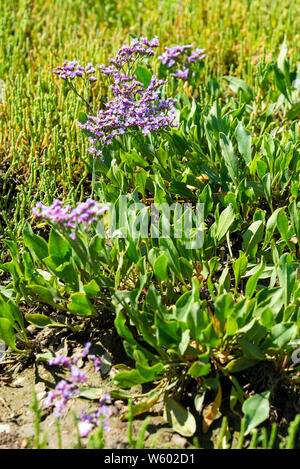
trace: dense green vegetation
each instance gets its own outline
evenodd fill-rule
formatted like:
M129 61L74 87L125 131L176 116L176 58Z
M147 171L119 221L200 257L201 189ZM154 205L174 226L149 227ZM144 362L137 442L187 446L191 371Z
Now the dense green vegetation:
M148 382L152 390L142 396L136 396L132 410L134 416L146 412L163 397L165 419L181 434L188 437L207 432L220 411L231 418L243 419L243 435L251 434L256 427L270 417L270 409L283 391L289 396L299 396L299 363L294 353L300 330L300 203L299 114L300 69L298 63L296 6L289 2L233 1L155 1L148 7L146 2L108 0L104 2L67 1L4 2L1 14L0 80L1 233L0 338L16 352L29 355L34 349L25 329L30 323L39 327L67 327L72 333L88 328L104 314L110 314L132 365L119 367L113 379L116 388L114 396L131 399L130 388ZM152 60L144 59L136 70L138 80L147 88L153 73L169 82L161 87L161 96L176 98L177 127L144 135L138 131L122 135L103 150L103 162L87 152L89 132L80 130L77 122L86 123L89 110L67 84L53 75L52 70L66 60L78 60L82 63L106 64L122 45L130 43L130 37L159 36L160 50ZM110 205L118 215L124 210L124 237L112 236L104 238L99 225L78 232L75 240L58 223L51 226L30 214L37 201L50 205L57 197L73 205L90 197ZM149 216L151 204L170 205L174 203L202 204L202 244L189 248L189 235L177 236L175 220L168 226L168 213L162 213L162 229L170 230L170 237L134 234L142 216ZM206 50L206 56L186 81L174 78L158 59L164 47L191 43ZM100 111L110 94L106 79L98 73L98 81L88 90L77 88L94 111ZM48 313L38 311L22 313L20 307L49 305ZM267 378L255 384L261 369L267 370ZM55 313L59 309L66 321L57 323ZM144 204L131 212L124 209L136 203ZM103 215L104 227L109 225L109 216Z

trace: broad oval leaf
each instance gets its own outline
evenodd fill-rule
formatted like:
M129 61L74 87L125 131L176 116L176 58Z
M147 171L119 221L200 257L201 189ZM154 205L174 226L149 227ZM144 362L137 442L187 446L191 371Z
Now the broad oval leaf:
M249 226L249 227L243 235L243 240L242 247L245 252L246 255L252 251L258 244L263 238L263 235L264 229L262 220L257 220Z
M26 314L25 315L25 319L31 324L37 327L44 328L42 327L50 326L63 327L67 327L66 325L58 323L52 320L52 319L45 315L41 314L34 314L28 313Z
M268 418L270 409L269 400L270 395L270 391L267 391L260 394L256 394L245 401L242 407L242 410L245 416L246 422L246 426L245 435L247 435L250 431Z
M194 416L184 407L179 403L173 399L169 397L165 398L164 415L164 419L171 425L174 430L183 436L187 436L188 437L193 436L196 430L196 422Z
M269 335L263 344L263 348L273 347L277 347L282 349L291 341L296 337L297 331L297 327L296 323L281 323L274 325L270 331Z
M163 253L158 257L156 259L153 266L153 269L156 276L159 281L163 281L168 282L168 276L167 272L168 260L167 256Z
M26 352L17 348L15 344L15 332L13 327L11 323L8 319L4 318L0 318L0 340L2 340L6 345L10 347L15 351L19 353L26 353Z
M227 82L230 88L236 93L240 90L244 91L251 99L253 95L253 94L251 89L247 83L246 83L242 80L236 77L228 76L223 76L223 80L224 78Z
M95 314L95 312L90 302L87 297L84 293L74 293L71 297L71 301L68 305L68 310L79 315L88 316Z
M70 245L66 239L62 236L53 228L52 229L49 236L49 252L52 257L60 259L60 264L62 264L66 261L69 260L72 250Z
M229 204L229 205L221 214L218 221L216 233L216 237L218 242L222 241L221 240L226 234L233 223L235 219L235 212L232 204Z
M239 151L244 159L247 165L251 165L251 142L252 140L250 132L245 128L241 122L240 121L235 130L236 140L237 138L238 147Z
M45 240L41 237L33 233L32 229L29 223L27 222L26 222L23 229L23 236L24 244L31 250L29 251L33 251L36 256L41 260L49 255L48 250L48 245Z

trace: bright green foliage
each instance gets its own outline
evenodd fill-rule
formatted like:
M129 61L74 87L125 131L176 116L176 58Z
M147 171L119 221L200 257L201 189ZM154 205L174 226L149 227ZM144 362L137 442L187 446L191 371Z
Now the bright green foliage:
M76 126L76 120L85 121L84 108L74 95L42 69L36 72L34 61L47 59L47 69L54 64L48 50L57 50L60 58L69 44L68 52L85 61L102 59L110 43L117 47L119 26L128 27L135 2L126 0L126 8L115 18L116 4L109 0L96 12L94 4L82 9L83 2L65 2L53 35L54 22L48 24L48 49L40 47L29 55L30 43L44 31L43 20L32 26L26 2L20 2L18 31L10 20L10 6L5 9L10 34L1 36L4 49L15 51L0 67L4 80L11 64L16 87L7 90L8 101L0 112L11 120L7 128L2 119L1 149L10 148L8 172L4 176L2 190L5 196L1 199L5 250L10 252L10 259L0 264L0 269L10 280L0 287L0 338L15 351L20 351L17 340L30 350L19 303L44 304L65 314L65 324L58 324L45 314L26 314L24 320L39 327L68 327L75 331L81 328L80 322L99 317L105 310L110 312L127 354L136 366L116 374L113 381L119 388L130 388L138 384L155 383L155 391L133 407L134 415L148 411L163 394L166 420L181 434L191 437L196 431L195 417L180 402L188 383L193 382L196 411L203 415L204 428L208 429L222 407L222 380L231 382L230 410L238 415L244 411L246 435L267 418L272 397L268 390L249 398L239 383L239 372L266 363L284 371L289 379L298 380L299 364L292 364L293 340L299 337L300 327L300 224L299 91L300 69L294 63L294 51L289 55L284 41L278 57L268 60L262 54L256 67L247 65L244 54L230 61L218 42L220 66L216 67L211 47L215 44L210 32L199 37L208 53L208 62L190 84L182 86L170 77L163 93L176 95L179 127L160 134L122 136L103 152L104 162L93 161L86 154L86 139ZM75 242L55 226L45 236L40 225L34 227L25 221L37 197L49 203L60 194L67 193L70 201L82 199L92 192L95 198L112 204L125 218L125 237L102 238L99 225L88 233L79 233ZM203 246L193 250L187 247L188 238L175 236L179 227L173 222L168 237L135 236L134 231L152 201L157 204L179 202L204 203ZM177 42L178 11L182 13L183 29L189 9L198 8L222 22L219 10L225 3L205 2L183 2L161 2L151 15L165 27L159 30L162 45L170 46L170 35ZM245 13L232 5L234 15L225 16L223 21L234 30L237 22L245 22L247 41L258 20L257 2L244 2ZM16 211L11 219L9 177L14 168L29 175L17 197ZM79 33L83 40L79 49L71 29L68 8L71 4L75 12L86 15L86 22L81 19ZM101 28L96 42L94 28L88 28L95 13L109 22L109 35ZM94 106L108 90L102 81L88 98ZM144 210L127 212L120 204L126 195L126 204L144 202ZM138 68L138 78L147 85L152 71L146 66ZM36 13L49 15L48 6L35 2ZM281 25L290 24L291 10L288 6ZM207 391L213 396L210 410L204 406ZM231 72L236 66L243 67L244 73L237 77ZM26 82L16 70L16 66L28 71ZM29 100L22 114L15 111L23 107L24 96ZM162 230L167 229L166 214L162 214ZM272 37L275 42L282 34L280 27ZM104 48L98 47L104 35L108 42ZM198 17L194 11L192 24L198 27ZM224 28L216 34L219 41L225 33ZM227 53L235 48L230 38ZM274 21L268 16L266 31ZM157 62L152 70L162 73Z

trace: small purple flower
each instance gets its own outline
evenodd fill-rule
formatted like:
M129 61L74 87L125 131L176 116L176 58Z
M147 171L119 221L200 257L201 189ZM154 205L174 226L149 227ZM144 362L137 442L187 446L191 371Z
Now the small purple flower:
M72 80L77 77L87 78L88 81L93 82L97 80L95 76L90 77L88 76L96 72L96 68L90 63L85 68L80 65L78 61L65 61L63 66L58 66L52 71L61 78L67 81Z
M89 62L85 70L86 74L89 75L96 72L96 68L90 63Z
M187 68L183 70L179 70L177 73L173 73L172 75L173 77L181 79L186 80L188 79L189 71L189 69Z
M77 420L79 420L78 428L79 427L80 436L84 437L88 436L91 431L98 426L103 425L103 429L109 432L110 428L109 421L110 413L109 409L106 404L110 401L110 397L108 393L106 393L103 398L99 400L99 407L97 411L91 414L89 414L83 411L81 413L81 417Z
M84 347L83 351L81 353L81 357L86 357L89 353L90 349L92 345L92 343L91 342L87 342Z
M101 360L103 359L103 355L101 358L102 359L100 359L94 355L88 355L88 359L92 360L94 362L94 366L95 372L97 372L101 371Z
M44 401L44 403L46 407L50 407L51 406L53 401L56 397L58 395L57 392L53 391L49 391L48 395L47 396Z
M121 70L124 66L126 64L135 62L136 60L146 56L152 56L155 54L152 48L160 46L159 45L157 36L150 41L144 37L140 39L132 39L130 46L122 46L119 50L114 58L109 61L117 70ZM101 70L106 73L105 67Z
M87 437L91 431L92 431L94 427L93 423L84 420L80 420L78 424L79 432L80 436L83 437Z
M77 367L73 365L71 369L72 382L75 383L84 383L86 380L85 371L83 370L81 370Z
M102 151L97 149L96 147L92 146L90 147L88 147L88 151L91 155L98 156L102 156L103 152L102 154Z
M78 394L78 390L74 389L74 383L68 383L65 379L58 382L54 391L49 391L48 395L44 401L44 406L49 407L54 406L54 413L57 418L60 418L63 412L67 410L67 404L68 400Z
M165 47L165 51L162 55L158 57L161 62L166 65L170 68L178 61L178 59L187 54L189 50L193 47L193 43L188 45L179 45L171 47Z
M102 73L106 75L112 75L116 73L117 73L117 69L115 67L111 66L106 67L103 63L102 65L99 66L99 68L101 72Z
M198 49L193 50L190 55L187 59L188 62L192 63L196 61L200 61L204 59L206 55L204 52L205 52L205 49L200 49L196 48Z
M151 48L155 47L159 47L159 43L158 36L156 36L151 40L150 41L145 37L140 38L140 41L144 44Z
M171 47L165 47L165 51L159 58L163 64L170 68L177 66L177 70L172 73L173 77L185 80L187 80L189 75L189 69L193 63L202 61L205 57L205 49L198 49L200 48L192 49L194 44L190 44L186 45L178 45Z
M65 61L63 65L64 66L59 66L54 69L53 73L57 74L60 78L67 80L69 79L72 80L77 76L82 76L83 74L82 68L78 65L78 61L71 61L69 62Z
M71 369L71 359L67 357L58 355L57 356L49 360L49 365L62 365L69 369Z

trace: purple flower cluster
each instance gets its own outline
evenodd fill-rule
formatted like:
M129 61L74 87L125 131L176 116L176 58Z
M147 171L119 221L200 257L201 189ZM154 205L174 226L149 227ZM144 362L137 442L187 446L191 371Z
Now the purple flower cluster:
M64 206L62 201L56 199L51 206L44 205L38 201L32 211L33 214L39 217L45 218L54 224L58 224L61 229L65 228L73 230L69 235L72 239L76 239L76 233L81 225L85 230L95 221L108 210L108 205L101 205L97 202L89 198L87 201L78 203L74 209L69 205Z
M44 401L44 405L47 407L54 406L54 414L57 418L61 417L63 411L66 411L67 407L66 407L68 400L81 393L80 392L74 382L69 383L65 380L61 380L56 384L55 390L51 390Z
M104 108L95 116L89 116L86 123L78 125L90 134L89 140L93 145L88 149L91 154L97 155L101 154L99 147L111 144L114 138L127 132L134 131L140 131L145 135L152 131L157 131L169 127L175 126L175 110L174 106L175 100L171 98L161 99L160 94L160 89L167 81L158 80L154 75L147 89L137 80L131 69L140 60L145 56L151 56L155 54L152 48L159 45L157 37L149 41L148 38L134 39L129 46L123 46L118 52L115 58L110 60L111 65L107 67L103 65L99 66L101 72L110 78L111 82L110 88L114 97L104 104ZM126 64L127 65L126 74L124 70Z
M99 400L99 407L95 413L89 414L83 411L81 413L81 417L80 417L78 426L79 428L80 436L85 437L95 428L103 425L104 430L110 431L109 420L110 414L109 409L106 405L107 401L108 403L110 399L109 393L105 393L104 397Z
M187 80L189 75L189 68L186 68L182 70L177 71L179 72L172 73L172 75L173 77L185 80Z
M70 382L62 380L57 383L55 390L51 390L44 401L45 407L54 407L54 414L57 418L61 417L63 412L67 410L67 404L70 399L80 395L80 385L86 382L86 378L85 371L79 369L76 365L79 359L86 357L94 362L95 371L97 372L101 370L101 360L97 357L95 355L89 354L91 343L87 343L81 353L71 358L58 355L49 361L49 365L61 365L68 369L71 373L71 377ZM99 402L99 407L96 412L90 414L82 412L78 423L80 435L83 437L87 436L90 432L92 430L102 423L108 432L110 429L108 421L110 415L108 407L105 404L110 401L110 396L106 393L104 397Z
M163 64L169 68L173 68L177 64L177 71L171 74L173 77L186 80L188 79L191 64L202 61L205 57L205 49L198 49L200 48L193 49L193 44L186 45L178 45L171 47L165 47L165 51L159 58Z
M119 50L115 58L111 59L110 58L110 62L116 69L120 70L125 64L129 64L138 60L145 56L151 57L156 53L153 50L154 47L158 47L159 45L158 37L156 35L150 42L147 38L143 37L139 39L132 39L130 46L122 46ZM104 66L100 66L100 71L102 67Z
M97 372L101 371L101 359L100 359L94 355L88 353L92 345L89 341L88 343L86 343L84 348L80 355L73 357L73 363L76 364L79 358L82 358L87 357L88 359L93 361L94 363L95 372Z
M63 66L59 66L54 69L53 73L57 74L59 77L65 80L72 80L77 77L83 77L90 82L94 82L98 79L93 75L96 71L96 68L90 63L85 67L81 66L78 61L65 61Z
M115 95L114 99L108 101L105 105L105 109L101 110L97 116L89 116L88 121L84 124L78 124L81 128L87 130L91 135L90 141L94 145L88 149L92 153L98 153L97 144L100 140L103 146L110 144L115 137L129 131L141 130L143 135L147 135L150 131L156 131L174 125L175 114L174 103L176 101L170 98L164 100L159 98L159 88L167 82L159 80L154 75L147 89L133 77L127 77L118 75L111 87Z

